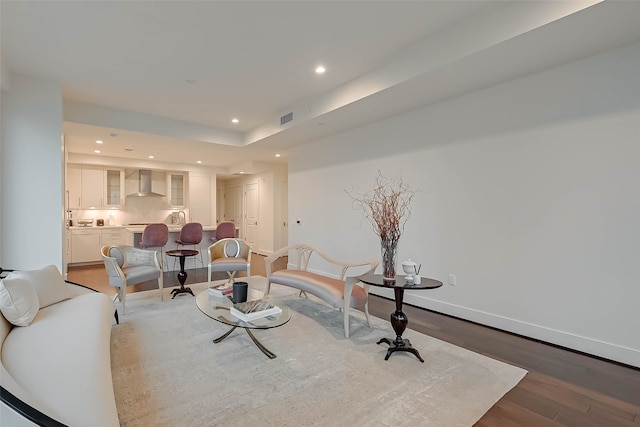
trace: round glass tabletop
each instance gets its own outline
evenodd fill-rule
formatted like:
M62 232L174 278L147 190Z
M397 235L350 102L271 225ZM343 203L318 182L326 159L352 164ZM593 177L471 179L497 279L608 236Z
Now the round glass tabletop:
M288 322L291 318L291 313L288 307L270 295L264 295L261 291L252 290L250 286L248 294L248 301L262 299L282 309L282 313L249 321L243 321L234 316L230 312L230 308L234 305L229 297L221 297L210 295L207 289L199 293L196 298L196 304L199 310L209 317L217 321L230 326L248 329L268 329L281 326Z

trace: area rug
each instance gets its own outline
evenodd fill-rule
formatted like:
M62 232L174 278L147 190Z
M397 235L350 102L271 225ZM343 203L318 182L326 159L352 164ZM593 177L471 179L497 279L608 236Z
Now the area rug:
M255 336L278 357L270 360L254 344L243 330L238 329L217 345L211 341L227 331L228 327L207 317L199 311L192 296L183 294L171 300L165 288L165 300L161 301L157 290L127 295L127 314L120 317L121 324L113 327L111 345L112 371L118 411L122 426L393 426L411 425L445 427L472 426L493 405L526 375L526 371L408 329L404 334L420 352L426 363L420 363L411 353L395 353L385 362L386 346L375 344L382 337L394 338L394 334L388 321L372 317L372 327L367 326L363 313L352 311L351 338L344 338L342 314L319 300L301 298L295 290L275 285L271 292L292 309L291 321L279 328L254 331ZM189 285L196 293L207 289L204 284Z

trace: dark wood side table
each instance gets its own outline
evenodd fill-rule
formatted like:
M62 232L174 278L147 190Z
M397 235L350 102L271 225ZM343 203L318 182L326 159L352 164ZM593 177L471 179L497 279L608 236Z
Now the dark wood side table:
M421 284L408 283L403 276L396 276L395 280L384 279L381 274L367 274L358 277L358 280L369 285L384 288L390 288L394 290L396 309L390 316L390 320L393 328L396 334L396 338L392 340L388 338L381 338L376 344L387 343L389 346L385 359L388 360L391 354L397 351L401 351L413 353L424 364L424 360L420 355L417 349L413 347L408 339L402 338L402 335L406 328L408 323L408 318L402 310L403 300L405 290L415 290L434 289L442 286L442 282L432 279L421 277Z
M175 257L179 257L180 266L180 270L177 276L178 280L180 284L180 288L174 289L170 292L173 294L172 299L177 295L181 293L190 293L193 297L194 295L190 288L184 286L187 276L184 266L185 266L185 258L188 256L195 256L199 254L199 251L195 250L180 249L176 250L170 250L166 252L166 255Z

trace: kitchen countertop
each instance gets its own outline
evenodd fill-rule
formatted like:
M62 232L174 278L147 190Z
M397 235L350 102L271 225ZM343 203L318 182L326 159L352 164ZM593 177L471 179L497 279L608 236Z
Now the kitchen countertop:
M75 226L70 226L69 229L74 230L82 230L105 229L124 229L129 232L136 233L142 233L146 227L144 226L113 225L97 226L94 225L89 227ZM174 224L167 224L170 232L180 232L182 225ZM216 228L216 226L203 226L203 231L214 231Z
M145 226L123 226L126 230L135 233L141 233L145 230ZM182 225L171 225L167 224L168 228L169 228L169 232L178 232L182 229ZM216 228L216 226L207 226L203 225L203 231L214 231Z

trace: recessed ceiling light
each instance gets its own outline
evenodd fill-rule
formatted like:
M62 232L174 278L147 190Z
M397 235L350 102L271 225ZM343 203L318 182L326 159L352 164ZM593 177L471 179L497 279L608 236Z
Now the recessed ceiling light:
M241 174L242 174L246 173L243 171L238 172Z
M318 74L323 74L326 70L324 66L318 66L317 68L316 66L315 72Z
M232 118L232 123L238 123L239 121L240 120L236 118Z
M275 157L281 157L281 155L279 154L275 154Z
M99 150L94 150L94 153L99 154L102 152Z
M148 158L150 159L154 159L154 156L153 155L149 155Z
M101 140L96 140L97 145L98 144L102 144L104 142Z
M202 164L202 161L201 160L197 160L198 165L199 164Z

